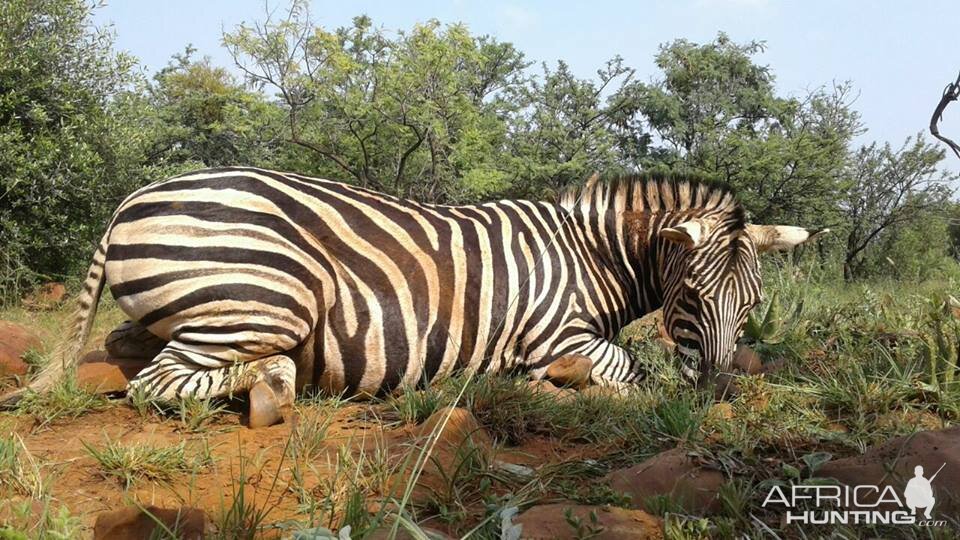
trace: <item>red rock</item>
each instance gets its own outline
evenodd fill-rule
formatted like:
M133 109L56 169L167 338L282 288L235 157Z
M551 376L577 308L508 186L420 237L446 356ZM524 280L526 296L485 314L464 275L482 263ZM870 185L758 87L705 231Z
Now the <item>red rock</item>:
M936 501L933 511L934 520L960 515L960 498L956 494L956 487L960 485L960 425L951 428L937 431L924 431L890 440L880 445L869 448L863 455L830 461L825 464L815 473L817 477L834 478L844 485L871 485L880 487L891 486L898 496L902 495L907 482L914 476L914 468L919 465L924 468L924 476L927 480L943 466L931 484ZM876 500L864 495L864 502L871 503ZM880 509L894 509L881 504Z
M168 530L175 532L177 538L188 539L201 539L213 532L209 519L204 511L196 508L184 507L177 509L168 509L151 506L147 506L142 510L136 506L99 514L94 525L94 540L145 540L156 537L162 536L163 528L158 529L157 521L161 522Z
M558 386L575 388L579 389L589 384L593 363L591 359L581 354L570 354L561 357L550 364L546 369L545 377Z
M575 390L568 388L559 388L550 381L541 379L542 380L536 380L528 381L527 385L535 394L545 394L559 398L566 398L574 396L576 394Z
M745 373L751 375L759 373L763 370L763 364L760 356L747 345L739 344L735 350L733 358L733 365Z
M413 540L416 538L405 530L402 526L398 526L397 531L395 536L391 535L393 528L392 523L387 523L363 535L364 540ZM418 525L420 529L426 536L429 540L445 540L453 538L438 530Z
M419 435L423 438L430 437L449 414L449 418L439 434L436 447L451 450L455 450L469 443L482 448L488 449L492 446L490 437L470 411L464 408L455 408L445 407L438 410L419 426Z
M539 540L570 540L587 537L600 540L651 540L663 538L663 525L660 519L641 510L572 504L557 503L545 505L535 506L515 518L513 522L523 527L519 536L524 539ZM580 530L569 522L566 517L568 510L580 523ZM595 516L595 520L591 518L591 512Z
M582 389L582 390L578 393L586 397L625 397L629 392L629 387L625 386L609 385L592 385Z
M472 413L466 409L445 407L438 410L420 425L415 428L412 444L405 445L413 454L404 467L391 477L388 483L388 489L396 496L401 496L413 474L421 452L432 445L432 449L427 460L423 464L422 473L413 489L411 497L414 502L419 504L429 502L435 494L441 492L467 459L476 458L487 461L492 453L491 437L481 426ZM449 413L449 419L443 423Z
M648 498L656 496L668 496L687 510L699 513L709 513L717 511L721 507L717 495L721 486L725 483L725 477L721 472L700 466L679 447L656 455L639 464L629 468L613 471L607 475L606 480L614 491L631 495L631 508L644 508Z
M107 393L126 391L128 382L133 378L146 366L147 362L140 360L112 358L104 351L92 351L84 356L80 361L77 372L77 379L80 386L90 392Z
M53 282L49 282L43 284L30 295L24 299L24 304L30 308L39 309L52 309L57 307L65 300L67 293L67 289L63 283Z
M21 325L5 321L0 321L0 378L13 377L24 378L28 372L29 366L23 359L23 355L30 350L39 350L41 346L41 341L32 331Z

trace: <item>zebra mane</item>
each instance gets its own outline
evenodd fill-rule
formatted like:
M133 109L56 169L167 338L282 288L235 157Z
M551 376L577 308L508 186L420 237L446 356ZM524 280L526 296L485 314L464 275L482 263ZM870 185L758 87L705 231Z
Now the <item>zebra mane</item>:
M743 220L745 214L733 188L728 184L698 176L653 172L619 177L601 181L596 173L583 185L567 189L558 197L558 204L566 210L603 211L611 208L634 212L665 212L677 210L725 210Z

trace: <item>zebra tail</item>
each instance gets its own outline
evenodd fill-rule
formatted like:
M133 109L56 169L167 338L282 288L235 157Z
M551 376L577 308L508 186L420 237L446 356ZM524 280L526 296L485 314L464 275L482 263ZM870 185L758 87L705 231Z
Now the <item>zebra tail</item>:
M106 252L109 230L102 239L94 256L81 292L77 300L77 308L74 314L72 329L67 340L57 347L52 359L32 383L25 387L0 397L0 406L9 407L15 405L28 391L41 392L48 390L58 383L66 374L74 371L78 363L80 353L88 338L96 315L98 305L105 283L105 270Z

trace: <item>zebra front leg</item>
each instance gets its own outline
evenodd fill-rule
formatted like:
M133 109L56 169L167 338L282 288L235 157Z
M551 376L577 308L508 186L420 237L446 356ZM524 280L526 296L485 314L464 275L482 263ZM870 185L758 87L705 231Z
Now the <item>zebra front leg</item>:
M627 351L606 339L597 337L575 351L593 360L593 367L591 373L591 381L598 385L623 389L642 380L646 377L646 373Z
M551 364L569 358L573 355L581 355L586 357L591 361L590 380L594 384L622 389L645 378L646 373L634 360L627 351L603 338L597 337L581 343L573 347L565 348L561 352L548 355L545 360L538 363L538 367L534 371L534 376L538 378L543 377Z
M140 390L148 396L164 400L170 400L189 396L202 399L231 396L249 391L250 412L249 419L250 427L262 427L278 423L294 402L296 371L295 362L288 356L280 354L247 360L237 356L236 352L221 346L207 345L189 345L170 342L156 358L129 383L129 391Z

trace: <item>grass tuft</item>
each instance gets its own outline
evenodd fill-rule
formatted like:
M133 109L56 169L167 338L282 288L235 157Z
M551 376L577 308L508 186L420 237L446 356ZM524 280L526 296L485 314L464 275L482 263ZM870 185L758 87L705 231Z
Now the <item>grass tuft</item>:
M82 443L87 451L97 462L104 476L118 478L127 489L141 479L163 482L168 482L179 474L193 471L196 464L189 461L186 455L184 442L174 446L163 447L141 444L126 446L114 441L109 441L101 448L97 448L84 442Z
M53 388L46 392L38 392L28 391L19 402L17 409L19 413L28 415L33 417L35 421L35 429L41 429L56 421L74 419L79 417L89 412L100 410L108 406L109 402L104 396L90 392L80 386L74 374L68 372Z

